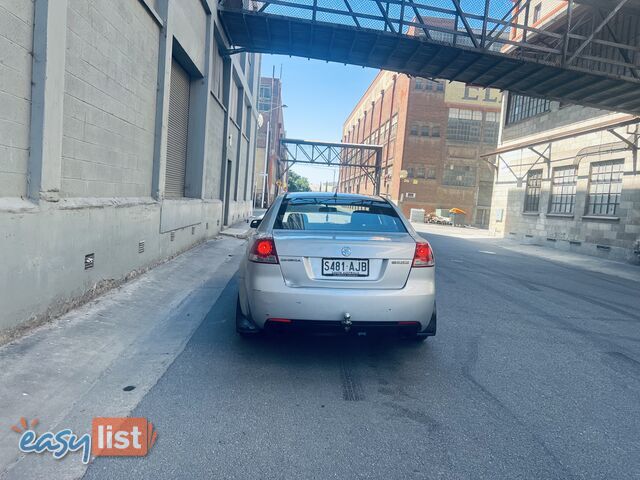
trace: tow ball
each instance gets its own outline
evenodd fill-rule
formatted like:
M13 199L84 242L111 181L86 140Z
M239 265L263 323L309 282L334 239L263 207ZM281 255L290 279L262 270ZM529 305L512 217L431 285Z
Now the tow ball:
M352 324L351 317L350 313L344 313L344 318L341 322L344 328L345 332L349 332L351 328Z

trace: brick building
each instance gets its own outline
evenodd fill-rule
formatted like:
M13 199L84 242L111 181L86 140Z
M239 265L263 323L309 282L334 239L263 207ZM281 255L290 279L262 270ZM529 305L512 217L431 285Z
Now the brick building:
M383 145L381 194L387 195L400 206L406 215L414 208L424 209L426 213L444 213L455 206L467 212L466 223L482 226L488 226L494 168L479 156L496 148L501 97L498 91L467 86L462 83L411 77L381 70L345 122L343 129L343 142ZM340 172L339 187L341 191L373 194L374 185L359 167L343 167Z
M282 96L282 84L280 79L273 77L260 77L258 104L258 109L262 117L262 123L258 131L255 170L255 206L264 207L269 206L276 195L276 182L278 178L278 170L279 140L285 136L284 121L284 108Z

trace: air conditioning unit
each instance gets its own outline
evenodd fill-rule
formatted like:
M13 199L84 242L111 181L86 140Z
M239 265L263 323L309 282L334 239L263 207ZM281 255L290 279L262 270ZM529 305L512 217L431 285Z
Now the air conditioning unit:
M416 195L415 193L411 193L407 192L406 194L405 192L405 198L408 198L413 199L417 196Z

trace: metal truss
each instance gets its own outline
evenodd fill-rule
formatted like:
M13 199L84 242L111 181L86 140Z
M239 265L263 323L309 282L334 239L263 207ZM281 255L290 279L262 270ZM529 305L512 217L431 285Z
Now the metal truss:
M632 168L631 173L635 175L639 174L638 167L638 157L640 134L640 118L636 118L609 125L602 126L562 135L553 136L522 145L518 145L483 154L481 158L494 168L495 181L498 182L500 164L504 165L514 177L519 187L521 187L532 169L543 162L546 168L547 178L550 178L552 170L552 163L566 161L567 158L552 159L552 147L554 143L579 136L605 131L612 135L619 142L598 145L581 150L575 157L573 164L577 165L583 157L602 154L604 150L600 147L605 147L604 153L630 151L632 155ZM518 167L528 167L524 173L519 175L515 172L507 160L503 158L501 154L526 149L535 154L535 161L525 164L519 163ZM626 128L626 132L620 133L617 129ZM489 158L494 156L495 162Z
M375 186L374 193L379 196L380 186L383 145L378 145L339 143L311 141L285 138L280 140L281 148L279 158L279 175L281 179L295 163L306 164L311 164L332 167L356 167L361 169L369 178Z
M586 69L621 78L639 79L640 62L640 0L570 0L541 3L555 7L550 11L544 10L543 14L532 5L532 0L277 0L220 0L223 8L305 20L321 25L336 24L360 30L374 30L404 36L421 36L425 41L437 44L458 46L467 49L492 52L560 67Z

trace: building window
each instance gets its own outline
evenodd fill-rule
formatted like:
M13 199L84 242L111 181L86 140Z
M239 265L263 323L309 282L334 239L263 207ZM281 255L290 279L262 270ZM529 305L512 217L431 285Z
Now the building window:
M429 126L427 125L423 125L421 128L421 136L428 137L429 135Z
M424 179L426 174L424 166L421 165L416 168L416 178L420 178Z
M389 130L389 122L387 121L381 126L379 132L380 130L379 139L380 143L385 144L387 143Z
M587 215L607 215L611 216L616 215L617 209L620 202L620 198L622 187L623 167L624 163L622 159L613 161L601 162L591 164L590 180L589 187L587 205Z
M390 137L391 139L395 139L397 134L398 122L398 114L394 114L391 120L391 130Z
M437 125L433 125L431 129L431 136L434 137L440 137L440 127Z
M483 138L483 143L490 145L497 145L498 140L499 124L499 114L496 112L486 112L485 115L484 131Z
M421 78L416 78L415 83L415 89L418 90L423 90L425 85L425 81Z
M570 214L574 212L576 192L577 172L574 166L556 168L553 170L550 206L549 213Z
M261 101L263 100L270 101L271 99L271 87L268 85L261 85L260 88L259 93L259 97Z
M426 178L429 179L436 179L436 171L435 167L431 166L428 166L426 169Z
M245 134L247 138L251 138L252 116L252 110L251 108L248 104L245 109Z
M526 96L514 94L509 94L507 105L506 125L519 122L540 114L546 112L550 111L551 102L549 100L534 98Z
M436 85L436 91L444 91L444 84L440 82L437 82Z
M451 108L449 112L447 128L447 140L457 142L472 143L476 143L480 142L481 129L482 123L482 112L478 110L469 110L465 109Z
M222 57L217 46L218 43L217 34L214 38L213 59L212 63L213 75L213 84L212 89L216 97L220 100L223 98L224 70L224 62Z
M408 167L407 170L407 178L414 178L414 168L412 167Z
M539 208L542 176L542 170L529 171L527 177L527 181L525 194L524 211L527 212L538 212Z
M419 128L417 124L412 124L411 127L410 131L410 135L415 136L417 136L419 131Z
M459 165L448 165L443 172L442 184L450 186L459 186L468 187L475 186L476 180L476 169L469 166Z
M542 4L540 3L534 7L533 22L534 24L540 20L541 16L541 12Z
M232 80L231 85L230 97L229 102L229 117L235 122L238 127L242 124L240 124L242 112L242 104L244 92L242 88L238 84L235 80Z

